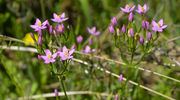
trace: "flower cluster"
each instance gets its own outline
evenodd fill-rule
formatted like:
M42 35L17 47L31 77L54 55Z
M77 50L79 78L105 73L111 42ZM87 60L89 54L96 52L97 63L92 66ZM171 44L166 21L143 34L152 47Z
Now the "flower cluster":
M44 51L45 54L46 55L40 55L37 57L43 59L45 64L52 63L54 63L56 60L56 58L60 58L61 61L67 60L73 58L73 56L72 55L75 50L74 45L69 51L66 46L63 46L61 51L61 49L60 49L56 52L53 53L50 51L54 49L48 47L50 49L46 49L44 50L44 45L47 48L47 45L45 44L51 44L52 42L52 37L53 33L57 41L58 40L59 40L59 35L60 35L66 33L65 32L65 27L63 23L65 21L69 19L67 18L65 18L65 13L60 14L62 15L57 15L55 12L53 15L54 18L50 20L54 21L52 22L57 22L57 23L54 29L53 30L53 26L47 21L49 20L47 20L42 23L41 22L37 17L35 24L34 25L30 25L30 27L34 29L34 31L38 32L38 37L39 35L38 40L37 49L38 49L40 54L44 53L40 51ZM31 33L31 37L35 40L34 36L35 35ZM49 33L50 37L51 38L47 39L47 35L49 35L46 33ZM67 25L67 30L69 30L69 25ZM58 34L55 33L59 33L59 34L58 36ZM42 43L45 42L44 44ZM42 47L43 45L43 48L40 47ZM61 42L63 42L62 40ZM44 30L45 29L47 30Z
M132 64L133 58L133 56L135 52L138 48L141 48L141 52L144 56L144 54L149 52L152 49L154 41L157 40L159 32L161 32L169 25L163 25L163 19L160 19L160 21L158 23L153 20L152 20L151 24L146 20L145 19L145 15L148 10L149 10L146 3L142 7L139 3L137 6L137 10L136 7L136 5L131 6L131 7L127 4L125 7L125 8L120 7L121 11L128 14L128 25L123 24L120 32L120 28L118 25L117 19L114 17L110 18L112 19L110 20L112 25L109 26L109 31L112 35L114 39L114 42L115 46L119 48L121 54L123 50L120 49L122 49L121 45L127 45L124 47L126 47L128 54L132 55L130 63ZM141 16L141 27L136 26L135 21L139 21L138 20L134 20L134 11L140 14ZM129 64L129 60L128 62L125 56L121 55L121 56L122 60L127 64ZM126 52L123 52L124 53Z
M58 51L53 54L51 52L49 49L47 49L43 52L45 52L45 56L41 55L40 57L45 60L44 63L46 64L51 63L53 63L57 60L55 60L58 55L60 58L60 60L63 60L61 61L66 60L73 58L73 56L72 55L75 50L74 48L71 48L70 51L65 47L67 46L63 46L62 52L60 51Z

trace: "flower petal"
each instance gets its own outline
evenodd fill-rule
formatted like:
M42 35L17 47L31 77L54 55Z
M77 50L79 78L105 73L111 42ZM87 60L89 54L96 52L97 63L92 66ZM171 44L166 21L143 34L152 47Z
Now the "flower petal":
M39 23L40 23L42 22L38 19L40 18L36 18L35 26L36 25Z
M51 59L50 62L53 63L57 60L54 59Z
M130 12L132 12L136 6L134 5L130 10Z
M69 50L65 47L67 46L63 46L63 52L67 51Z
M128 13L130 11L121 7L120 8L124 13Z
M53 15L54 19L58 18L58 15L55 13L53 13Z
M50 60L45 60L44 63L46 64L50 63Z
M153 28L154 27L159 27L157 23L154 21L152 21Z
M47 60L49 58L46 56L40 56L42 59Z
M163 29L167 27L169 25L163 25L161 28Z
M94 35L98 36L100 33L101 32L95 32Z
M76 49L73 49L69 51L69 55L72 55L75 50Z
M160 25L161 27L163 24L163 19L159 19L161 20L158 22Z
M56 57L58 53L59 52L57 52L53 54L52 57L52 58L56 58Z
M65 13L64 12L61 14L61 18L64 18L65 17Z
M45 52L46 55L51 55L51 51L48 49L46 49Z

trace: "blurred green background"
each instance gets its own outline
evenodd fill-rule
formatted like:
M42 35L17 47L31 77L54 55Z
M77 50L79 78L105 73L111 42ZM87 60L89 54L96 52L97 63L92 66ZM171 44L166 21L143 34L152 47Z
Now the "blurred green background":
M180 0L0 0L0 34L13 37L22 40L26 34L34 31L29 26L34 23L36 18L40 18L41 20L50 19L52 18L54 12L60 14L64 11L69 18L68 23L72 26L76 35L83 34L84 39L88 38L87 27L97 26L98 30L102 31L101 32L100 39L104 43L109 42L102 39L107 35L103 34L107 28L110 23L110 20L112 16L122 15L117 22L122 26L123 23L126 23L127 17L122 14L119 8L123 7L127 4L142 4L147 3L149 10L145 17L149 20L152 19L158 21L162 18L164 19L164 23L169 25L167 29L162 33L163 37L162 42L174 37L180 36ZM38 62L37 55L33 53L22 52L18 51L2 51L1 56L5 60L1 62L0 73L0 99L2 100L8 97L13 98L23 96L53 92L55 88L59 88L58 83L56 86L57 79L48 74L48 70L44 64ZM68 75L70 79L66 82L67 90L87 90L89 85L89 81L84 79L88 78L92 78L85 73L82 65L77 65L73 66ZM151 83L150 87L166 95L171 96L175 98L180 99L180 84L166 80L157 79ZM95 90L99 92L106 92L110 93L113 92L112 90L118 91L118 80L113 78L111 79L107 78L108 81L113 81L111 87L107 87L108 83L103 84L105 85L99 84L104 80L98 80L95 86ZM135 100L166 100L158 96L150 93L142 89L138 89L138 98ZM169 69L159 66L155 71L180 79L179 75L173 72ZM85 95L83 96L75 96L75 100L95 100L100 98L97 96L93 96ZM117 70L116 70L114 65L111 70L117 73L122 72ZM102 77L106 80L105 75L104 77L103 73L97 76ZM180 41L176 41L176 46L180 46ZM12 43L18 45L23 45L18 43ZM6 66L6 69L1 66ZM50 98L51 100L56 99L54 98ZM165 61L168 59L164 57ZM103 45L100 46L103 48ZM50 85L55 84L52 86Z

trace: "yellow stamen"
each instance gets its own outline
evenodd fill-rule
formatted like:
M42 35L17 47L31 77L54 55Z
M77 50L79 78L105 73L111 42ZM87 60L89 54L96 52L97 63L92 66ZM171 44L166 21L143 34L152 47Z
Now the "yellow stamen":
M92 32L95 32L95 29L94 28L90 30L94 31Z
M60 32L62 30L62 26L60 26L59 28Z
M47 55L49 59L51 59L51 55L49 54Z
M131 6L127 5L127 9L128 8Z
M40 26L41 26L41 22L38 22L37 25Z
M159 22L157 23L159 27L160 26L161 26Z
M61 16L62 15L58 15L59 19Z
M69 55L68 51L65 51L65 57L68 57Z
M141 7L142 11L144 11L144 9L145 8Z

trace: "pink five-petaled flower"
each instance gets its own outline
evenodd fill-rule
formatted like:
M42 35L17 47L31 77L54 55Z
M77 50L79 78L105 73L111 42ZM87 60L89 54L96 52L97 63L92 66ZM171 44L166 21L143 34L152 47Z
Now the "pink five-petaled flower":
M145 3L143 7L139 4L138 5L138 9L136 11L137 13L142 14L146 13L148 10L147 5Z
M52 19L51 20L58 23L62 23L64 21L68 20L68 18L65 18L65 13L60 14L62 15L57 15L55 12L53 15L54 18Z
M61 58L61 60L67 60L73 58L73 56L71 56L75 50L73 46L69 52L68 49L67 50L66 46L63 46L63 48L62 52L59 53L59 55Z
M136 6L134 4L134 6L130 8L130 7L127 3L125 7L125 8L120 7L121 10L125 13L129 13L133 11Z
M98 30L96 33L96 27L94 25L94 28L93 26L91 30L89 27L87 28L89 33L92 35L98 36L100 33Z
M64 25L62 24L57 24L56 31L60 34L64 33Z
M30 25L30 27L34 29L36 31L38 31L42 29L46 29L47 28L46 24L48 23L48 20L47 20L42 23L41 22L37 17L35 24L34 25Z
M93 49L91 50L90 46L86 45L85 50L83 50L81 51L87 54L92 53L90 52L95 52L95 49Z
M50 50L48 49L46 49L45 52L45 56L41 56L41 58L45 60L44 63L49 64L47 63L52 63L56 61L55 59L57 55L57 53L55 53L52 55Z
M164 28L165 28L169 25L163 25L163 19L159 19L161 20L157 23L154 21L152 21L152 26L153 24L152 30L155 31L162 32Z

